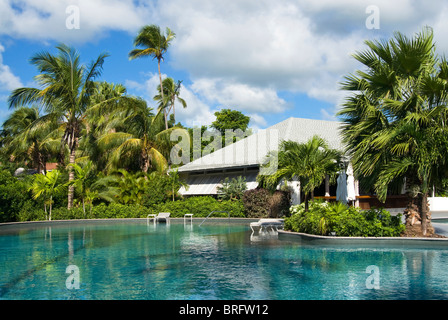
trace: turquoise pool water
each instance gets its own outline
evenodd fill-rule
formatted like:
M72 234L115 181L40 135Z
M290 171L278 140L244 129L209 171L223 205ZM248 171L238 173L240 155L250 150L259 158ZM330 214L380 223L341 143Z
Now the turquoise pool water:
M248 225L208 224L201 226L172 222L168 224L148 225L144 222L80 222L65 224L0 227L0 299L12 300L17 299L159 299L224 299L241 300L272 299L276 300L297 299L448 299L448 249L380 247L376 248L315 246L297 242L280 240L276 236L254 237ZM67 273L67 266L75 266L78 273ZM79 288L73 285L79 279Z

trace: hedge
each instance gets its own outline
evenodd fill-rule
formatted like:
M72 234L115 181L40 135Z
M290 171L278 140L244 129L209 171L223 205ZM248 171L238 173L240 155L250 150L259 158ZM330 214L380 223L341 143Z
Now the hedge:
M81 207L76 207L69 210L65 207L60 207L52 209L52 220L87 219L104 219L127 218L146 218L148 214L157 214L160 212L170 212L172 217L183 217L184 214L191 213L196 217L204 217L213 211L228 211L231 217L244 217L244 208L241 201L219 201L211 197L193 197L180 200L172 201L147 207L138 205L127 205L115 203L107 204L102 203L92 207L92 211L87 205L85 215ZM26 206L18 213L18 221L27 221L48 220L44 209ZM215 213L211 217L227 217L228 213Z

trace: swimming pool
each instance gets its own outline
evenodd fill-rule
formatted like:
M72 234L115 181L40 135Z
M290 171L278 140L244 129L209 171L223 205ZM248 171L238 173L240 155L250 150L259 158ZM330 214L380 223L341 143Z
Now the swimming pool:
M448 299L448 249L385 247L372 248L311 245L294 241L279 240L275 235L260 237L252 235L248 224L206 223L200 227L179 221L168 224L148 224L144 221L103 221L16 225L0 228L0 299L10 300L21 299L42 299L127 300L134 299L161 300L184 299L207 300L250 300L265 299L269 300L392 299Z

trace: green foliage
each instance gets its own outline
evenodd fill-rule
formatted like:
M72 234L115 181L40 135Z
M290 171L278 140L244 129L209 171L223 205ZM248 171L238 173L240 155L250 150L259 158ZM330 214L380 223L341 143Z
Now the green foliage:
M248 129L248 125L251 117L246 116L242 113L240 111L228 109L222 109L221 111L215 112L216 120L212 123L211 127L217 130L224 136L226 130L235 130L239 129L244 132Z
M52 220L81 219L105 219L128 218L146 218L148 214L157 214L160 212L170 212L173 218L177 217L182 218L184 214L191 213L196 217L206 217L211 211L228 211L231 217L244 217L244 208L241 201L219 201L211 197L193 197L182 200L170 201L147 207L134 204L128 204L112 203L108 204L102 203L93 207L91 211L87 211L85 215L81 207L75 207L69 210L65 207L61 207L53 209L52 216ZM46 216L45 211L40 208L26 206L23 210L20 210L17 221L32 221L45 220ZM220 212L212 215L212 217L228 217L227 213Z
M15 177L7 170L0 170L0 222L11 222L19 220L19 211L23 208L31 209L41 204L39 204L32 200L31 194L28 190L29 182L30 177L25 176L19 180Z
M243 194L243 202L246 214L247 217L252 218L256 217L259 218L265 218L269 217L269 210L268 205L270 194L268 190L261 188L254 189L248 190Z
M285 219L285 229L297 232L301 232L310 234L327 235L331 232L335 232L337 236L378 237L391 237L398 236L404 231L405 227L401 220L401 215L393 216L387 211L383 209L377 209L363 210L359 208L349 207L340 203L330 203L314 201L310 203L309 211L306 213L304 204L297 205L290 208L291 214L290 218Z
M137 205L127 205L116 203L106 204L102 203L93 207L91 211L84 213L82 207L75 207L69 210L65 207L61 207L53 209L52 216L52 220L90 219L106 219L129 218L145 218L149 213L153 213L146 207ZM33 209L25 209L20 211L19 216L19 221L32 221L45 220L46 216L44 209L35 208Z
M147 182L144 196L143 203L144 206L149 207L165 202L171 199L170 195L172 192L173 182L168 175L157 172L153 172L147 176L149 181ZM179 189L175 189L176 193Z
M190 197L182 200L170 201L156 205L151 208L152 213L156 214L160 212L170 212L172 217L182 217L186 214L194 214L194 217L206 217L211 211L228 211L231 217L244 217L244 207L241 201L229 200L219 201L212 197L208 196L202 197ZM228 217L227 213L221 213L216 213L211 217Z
M343 123L341 134L350 153L355 175L359 178L362 189L374 191L380 200L384 202L391 190L401 188L405 177L408 191L412 189L408 186L418 185L420 202L419 211L423 235L427 230L427 212L426 199L431 188L440 186L448 171L448 147L446 123L448 118L447 99L447 80L448 60L437 55L432 28L427 27L410 38L397 31L389 41L366 41L367 49L355 54L354 58L363 65L363 68L345 77L342 88L350 93L338 115ZM408 206L413 206L411 194Z
M268 154L267 158L269 162L268 168L273 167L277 168L275 171L265 175L259 174L257 180L261 186L270 190L275 190L282 181L289 181L296 177L300 181L301 189L305 195L305 203L308 202L308 194L313 193L313 190L320 186L328 175L331 180L335 180L336 175L339 170L339 165L341 161L341 153L334 149L329 148L328 144L316 134L305 143L299 143L292 141L282 141L279 152L275 151ZM272 166L271 161L277 162L277 166Z

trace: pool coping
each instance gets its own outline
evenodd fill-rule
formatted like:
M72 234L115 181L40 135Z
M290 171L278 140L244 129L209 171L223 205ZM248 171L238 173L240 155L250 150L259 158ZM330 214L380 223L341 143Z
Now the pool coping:
M297 240L312 244L321 244L338 245L342 244L367 245L371 245L375 246L380 245L415 245L419 246L423 245L438 246L442 246L448 248L448 238L411 237L354 237L332 236L327 236L315 235L283 230L278 230L278 238L284 240Z
M67 223L73 224L91 222L95 223L108 222L114 222L118 223L123 222L147 222L149 218L117 218L103 219L97 218L99 219L75 219L53 220L26 221L6 222L0 223L0 228L8 226L13 226L20 225L29 226L43 224L51 225ZM224 217L213 217L207 219L207 223L225 222L236 223L247 223L254 222L260 220L257 218L250 218L230 217L232 218ZM184 217L172 217L170 221L186 223L190 223L190 218L184 219ZM206 217L192 217L192 223L202 222ZM152 220L150 223L153 224Z

